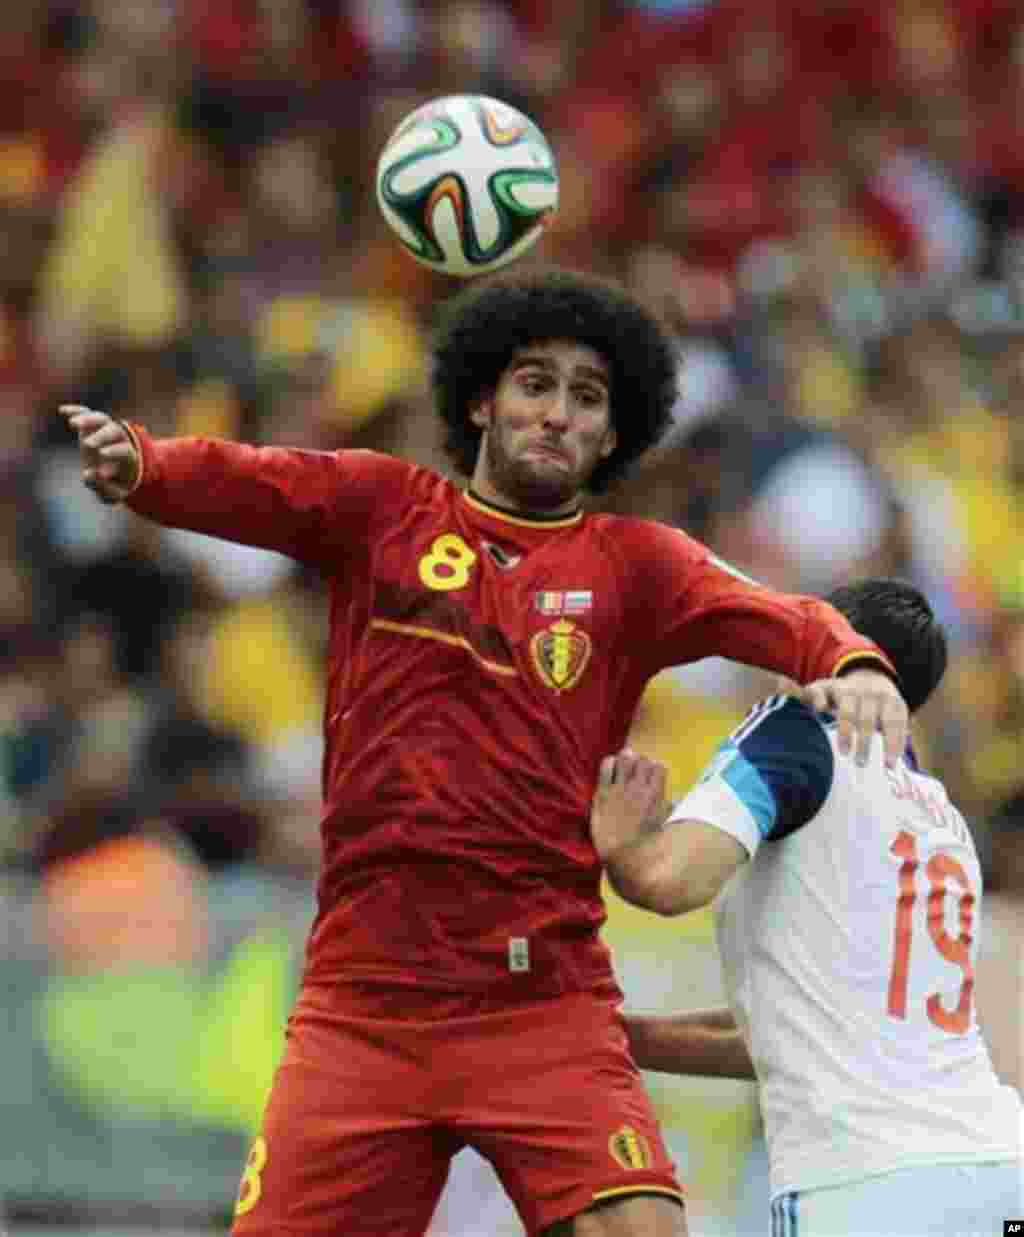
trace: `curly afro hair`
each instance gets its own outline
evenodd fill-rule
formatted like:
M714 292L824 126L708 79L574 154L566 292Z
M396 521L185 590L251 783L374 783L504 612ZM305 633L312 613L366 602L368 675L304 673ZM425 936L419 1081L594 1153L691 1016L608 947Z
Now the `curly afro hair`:
M598 464L588 483L591 491L600 493L663 434L669 422L677 388L677 362L671 340L652 314L613 283L575 272L549 268L498 277L474 285L444 305L433 348L433 385L437 409L447 426L446 451L463 473L472 475L482 432L470 419L469 411L478 398L494 390L514 354L533 343L567 339L592 348L608 362L611 376L610 393L612 422L618 438L615 450Z

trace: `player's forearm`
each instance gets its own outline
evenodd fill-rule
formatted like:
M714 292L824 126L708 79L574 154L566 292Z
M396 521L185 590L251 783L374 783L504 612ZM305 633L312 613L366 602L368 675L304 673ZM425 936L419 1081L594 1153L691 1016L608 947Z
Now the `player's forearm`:
M704 821L676 820L654 833L645 835L616 849L605 859L608 876L613 888L628 902L665 916L678 915L707 905L748 856L746 851L736 839Z
M720 1008L673 1015L625 1015L625 1021L633 1056L639 1068L666 1073L750 1079L755 1079L754 1068L746 1045L730 1010Z
M691 596L691 603L699 614L698 624L714 653L776 672L802 683L832 677L855 666L872 666L894 676L890 662L873 642L859 635L835 609L819 599L753 587L722 572L707 571Z
M692 908L685 896L687 892L674 874L672 849L663 832L659 831L633 840L619 847L606 860L606 870L611 885L624 900L641 908L665 915L673 915Z
M334 480L331 455L199 438L153 439L139 426L131 425L131 432L139 452L141 467L137 486L125 501L136 512L163 524L272 550L313 562L322 551L331 490Z

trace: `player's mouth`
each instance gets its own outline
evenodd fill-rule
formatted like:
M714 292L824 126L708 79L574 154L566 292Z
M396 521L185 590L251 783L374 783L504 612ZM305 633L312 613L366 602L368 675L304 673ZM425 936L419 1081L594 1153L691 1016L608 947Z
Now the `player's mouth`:
M526 453L557 462L567 468L571 466L571 461L567 453L549 444L537 443L528 447Z

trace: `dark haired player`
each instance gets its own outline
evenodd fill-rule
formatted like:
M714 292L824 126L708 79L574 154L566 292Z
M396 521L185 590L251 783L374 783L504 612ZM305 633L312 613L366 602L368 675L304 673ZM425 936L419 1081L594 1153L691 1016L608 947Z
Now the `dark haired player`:
M686 535L651 522L583 513L582 493L602 486L652 443L666 426L675 391L674 352L656 322L613 285L560 271L503 277L473 287L450 306L436 346L435 391L454 459L473 475L468 491L398 459L363 451L320 453L193 439L155 441L143 430L76 406L64 410L79 437L85 484L159 522L281 551L325 570L333 584L324 763L323 865L304 981L260 1136L247 1164L238 1204L236 1233L412 1237L427 1227L454 1152L470 1144L492 1162L530 1233L664 1237L685 1232L682 1195L628 1048L608 954L601 941L600 863L587 832L588 811L602 756L621 747L644 684L666 666L718 653L788 674L842 713L845 743L863 748L880 727L893 756L903 747L906 712L882 654L826 605L777 593L739 580Z
M980 935L981 873L970 831L938 781L920 772L911 751L893 768L876 757L863 769L836 759L835 723L782 695L758 705L725 744L701 781L675 806L665 827L646 833L647 816L657 811L665 771L653 763L627 754L604 764L593 816L594 839L612 880L630 901L670 914L705 904L738 868L716 907L719 945L731 1009L627 1019L636 1060L642 1067L682 1073L757 1075L769 1149L772 1233L777 1237L920 1237L1001 1231L1001 1220L1024 1214L1024 1112L1018 1092L997 1079L975 1015L974 978ZM912 713L924 704L944 675L946 638L921 592L899 580L872 579L834 591L828 600L891 656Z

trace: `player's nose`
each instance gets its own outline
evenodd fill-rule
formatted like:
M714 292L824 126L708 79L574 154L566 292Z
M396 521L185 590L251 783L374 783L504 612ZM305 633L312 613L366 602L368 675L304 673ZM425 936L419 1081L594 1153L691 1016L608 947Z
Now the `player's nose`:
M558 387L551 395L546 404L543 419L545 425L564 429L569 423L570 415L568 392L562 387Z

